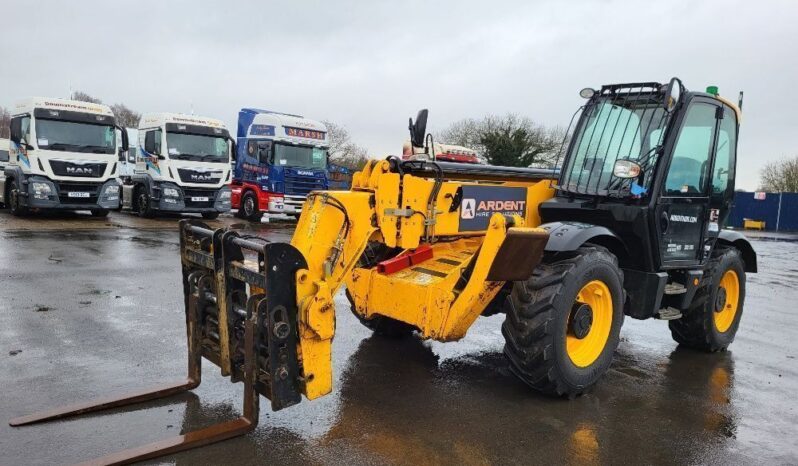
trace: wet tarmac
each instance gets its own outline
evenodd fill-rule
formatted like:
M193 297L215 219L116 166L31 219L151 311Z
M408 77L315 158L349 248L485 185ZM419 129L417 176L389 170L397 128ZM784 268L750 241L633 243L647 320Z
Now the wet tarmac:
M350 313L344 296L336 296L338 328L334 344L334 394L272 414L263 402L259 428L246 436L162 459L170 464L798 464L798 350L794 343L798 333L798 242L753 240L760 257L760 274L749 275L745 313L735 342L726 353L706 354L677 348L664 322L626 319L613 367L591 393L571 401L550 399L531 392L510 374L502 355L501 315L480 319L461 342L441 344L410 339L398 341L371 336ZM17 220L2 211L0 223L0 420L40 410L180 379L185 375L185 336L176 218L145 220L114 212L106 220L79 215ZM17 429L0 422L0 465L73 463L237 417L241 403L241 387L220 376L216 367L205 362L202 386L190 393L132 408ZM273 240L288 240L292 230L288 222L243 226ZM224 218L214 224L239 225L238 219Z

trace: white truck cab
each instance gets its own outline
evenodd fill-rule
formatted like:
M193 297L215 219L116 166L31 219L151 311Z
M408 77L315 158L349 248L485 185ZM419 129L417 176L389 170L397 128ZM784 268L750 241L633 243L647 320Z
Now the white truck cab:
M137 148L129 152L126 168L120 179L122 183L122 208L136 211L141 217L153 217L157 212L200 213L205 218L216 218L219 214L230 210L230 194L231 158L235 153L235 144L222 121L210 118L171 113L154 113L143 115L139 122Z
M116 124L110 108L106 105L52 98L34 97L19 102L12 110L8 159L3 168L4 178L0 179L0 201L9 207L13 214L20 215L33 210L90 210L94 216L104 216L119 206L119 186L115 178L119 152L127 150L128 142L127 135L123 134L117 144L117 130L124 133Z

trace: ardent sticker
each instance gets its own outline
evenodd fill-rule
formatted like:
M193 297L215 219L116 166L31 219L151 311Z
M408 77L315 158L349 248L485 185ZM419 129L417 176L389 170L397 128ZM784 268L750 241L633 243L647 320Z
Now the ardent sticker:
M495 213L508 216L514 214L522 217L526 216L526 189L515 187L477 186L463 186L463 198L460 208L460 216L459 231L478 231L487 229L491 216Z

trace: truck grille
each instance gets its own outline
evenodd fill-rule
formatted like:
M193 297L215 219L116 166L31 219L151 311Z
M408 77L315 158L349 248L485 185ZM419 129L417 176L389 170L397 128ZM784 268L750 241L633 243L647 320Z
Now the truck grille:
M223 172L221 171L200 171L181 168L177 168L178 174L182 182L186 183L205 184L215 184L220 182Z
M57 185L59 199L62 204L97 204L100 191L102 184L74 183L59 182ZM74 193L88 193L88 197L78 197L74 196ZM69 195L73 192L73 196Z
M60 176L98 178L103 175L107 164L105 163L76 163L65 161L51 160L49 163L55 175Z
M305 196L312 191L317 190L324 190L324 179L320 178L301 177L293 175L286 174L285 179L285 195L298 195Z
M206 208L213 207L214 205L216 190L194 189L187 189L183 188L184 196L184 202L186 207L191 208ZM207 201L194 201L191 199L196 197L200 197L207 198Z

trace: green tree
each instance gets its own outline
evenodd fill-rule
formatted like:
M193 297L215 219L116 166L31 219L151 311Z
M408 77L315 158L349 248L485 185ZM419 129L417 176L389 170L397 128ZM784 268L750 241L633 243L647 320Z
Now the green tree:
M474 149L484 157L490 164L495 165L526 167L533 166L550 167L555 165L558 153L564 137L564 131L559 127L550 128L537 124L531 119L513 114L502 116L487 115L481 119L468 118L453 123L443 131L436 135L436 142L460 145Z

